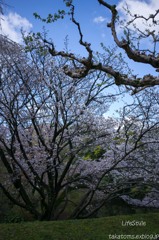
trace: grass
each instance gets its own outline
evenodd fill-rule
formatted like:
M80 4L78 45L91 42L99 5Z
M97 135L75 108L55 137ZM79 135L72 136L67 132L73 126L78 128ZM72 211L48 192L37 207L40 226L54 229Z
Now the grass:
M96 240L119 239L133 239L133 236L129 236L132 235L140 235L145 234L146 236L145 238L136 238L138 239L158 239L156 238L151 238L152 236L155 237L157 233L159 238L159 213L154 213L150 214L139 214L123 216L117 216L101 218L96 219L76 220L61 221L43 222L39 222L37 221L33 222L29 222L6 224L0 224L0 240ZM135 220L141 223L145 222L146 226L123 226L126 222L124 221L133 221ZM122 236L116 236L121 234L125 235L129 235L127 238L122 238ZM150 238L147 236L151 234Z

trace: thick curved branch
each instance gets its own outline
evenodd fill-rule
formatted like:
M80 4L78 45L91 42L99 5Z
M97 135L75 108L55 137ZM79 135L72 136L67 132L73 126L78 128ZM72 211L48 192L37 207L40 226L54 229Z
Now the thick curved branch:
M138 51L133 50L130 46L130 42L124 39L123 39L120 41L117 35L115 23L116 23L118 13L116 9L116 5L110 5L104 1L102 0L98 0L98 2L110 10L112 14L112 18L110 23L107 26L111 28L111 31L115 42L120 48L124 49L128 57L136 62L144 63L149 64L153 67L155 68L159 68L159 56L157 57L153 57L155 56L143 54Z
M86 62L86 59L83 63L84 65L85 63L87 67L87 63L92 60L93 54L93 52L91 48L90 49L91 44L83 41L83 36L81 28L79 22L76 21L74 15L74 7L75 6L71 5L72 6L71 13L72 18L72 22L77 26L80 37L79 43L83 46L84 46L88 53L88 58Z
M64 68L65 74L73 78L82 78L87 76L91 70L98 70L110 75L114 78L116 85L120 85L129 86L135 88L135 90L133 90L133 94L137 93L145 88L152 86L159 85L159 76L157 77L149 74L141 78L136 78L136 76L131 76L131 77L116 70L112 66L105 64L101 62L94 62L94 56L93 51L91 48L91 44L84 41L83 39L83 35L80 24L81 23L77 22L74 16L74 7L71 3L71 10L70 12L72 21L77 27L79 35L79 42L86 50L88 54L87 58L77 56L73 53L66 52L62 51L57 51L52 43L45 39L44 41L49 51L52 56L61 56L73 62L72 66L65 65ZM131 44L128 40L125 39L119 40L116 29L116 24L118 12L117 13L116 5L109 5L106 1L102 0L98 0L99 3L111 11L112 15L111 21L108 25L111 29L114 40L118 47L124 49L128 57L136 62L145 63L143 64L148 64L155 68L158 73L159 70L159 54L156 58L154 55L149 55L132 49Z

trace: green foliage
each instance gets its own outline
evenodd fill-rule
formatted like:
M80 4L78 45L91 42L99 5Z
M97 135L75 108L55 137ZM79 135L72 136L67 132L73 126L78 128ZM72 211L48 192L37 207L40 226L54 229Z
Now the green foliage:
M124 141L125 143L125 139L118 136L117 136L112 140L116 141L116 144L120 144L119 145L123 143Z
M105 152L105 151L101 146L97 146L92 150L88 150L85 155L84 158L84 160L97 160L102 157Z
M48 51L46 51L48 50L42 47L39 47L37 51L37 54L42 57L42 56L46 56Z
M52 23L60 19L63 19L66 13L64 10L58 10L58 13L52 14L48 14L47 18L43 18L37 13L35 13L33 14L35 18L41 20L43 22L48 23Z
M136 186L132 188L131 188L130 192L130 196L134 198L136 198L142 200L145 196L145 195L151 191L151 187L147 186Z
M44 46L45 45L40 43L42 43L41 40L43 38L42 33L38 32L36 33L31 33L26 36L24 36L24 40L26 45L25 46L25 52L27 53L31 53L33 50L39 58L42 57L46 56L48 53L48 49Z
M73 0L64 0L65 3L67 7L70 7L73 2Z
M81 220L62 221L44 222L35 222L23 223L5 224L1 224L0 229L0 239L7 240L11 239L12 240L45 240L45 239L50 240L105 240L109 239L109 234L126 234L130 235L131 234L135 235L140 234L138 235L147 234L158 234L159 217L159 213L152 213L150 214L142 214L122 216L108 217L104 218ZM146 227L136 226L132 227L132 226L123 227L121 222L132 221L134 220L146 222Z
M126 134L129 136L134 136L135 134L135 132L134 131L130 131Z
M106 80L105 82L99 83L96 85L99 87L101 87L107 84ZM111 75L107 74L108 77L111 77L109 76Z
M112 175L110 174L108 174L104 176L100 184L100 186L104 186L103 187L109 184L114 182L114 179Z
M11 216L9 215L5 217L4 222L9 223L19 223L24 221L24 219L22 217L18 216Z

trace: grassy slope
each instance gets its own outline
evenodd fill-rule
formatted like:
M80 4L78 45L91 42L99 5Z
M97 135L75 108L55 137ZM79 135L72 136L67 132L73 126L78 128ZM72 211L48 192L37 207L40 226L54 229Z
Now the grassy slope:
M141 234L139 235L146 234L159 234L159 213L154 213L152 214L142 214L127 216L119 216L102 218L85 220L71 220L67 221L45 222L34 222L6 224L0 224L0 240L105 240L109 239L109 234ZM126 220L133 221L133 220L138 221L142 221L146 222L146 226L141 226L137 227L135 226L127 227L122 225ZM141 238L144 239L151 239L149 238ZM131 237L126 239L132 239Z

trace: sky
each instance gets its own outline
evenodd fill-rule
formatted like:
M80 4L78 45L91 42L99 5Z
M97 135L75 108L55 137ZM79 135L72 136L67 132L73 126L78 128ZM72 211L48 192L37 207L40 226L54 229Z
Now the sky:
M33 13L36 12L42 16L42 17L46 17L48 13L55 13L59 9L65 9L65 6L62 0L28 0L30 1L25 0L21 1L22 0L6 0L6 3L10 6L6 7L4 21L2 21L2 32L9 35L12 39L18 42L20 41L20 35L19 31L21 27L27 31L31 30L36 32L37 31L41 31L44 24L34 18ZM97 37L99 38L98 45L106 36L108 28L105 28L106 20L108 16L104 16L106 11L98 4L97 0L92 0L90 5L90 1L78 0L74 0L76 8L76 16L79 20L81 24L86 40L91 37L92 42L96 47L96 41ZM78 33L74 26L67 17L65 20L55 23L51 25L45 25L49 32L51 36L55 41L57 46L60 47L63 45L64 38L68 35L73 48L74 46L79 47L78 40ZM114 1L115 4L118 1ZM88 8L88 12L86 11Z
M5 0L6 6L4 10L4 16L2 16L1 25L1 33L6 35L13 40L17 42L21 43L21 29L27 32L31 31L36 32L42 32L43 26L49 31L49 35L53 40L58 50L62 50L64 47L64 41L67 35L69 40L69 49L74 52L80 54L85 54L85 50L78 44L79 38L77 29L71 22L68 17L63 20L59 20L53 24L45 24L39 20L35 19L33 15L35 12L39 14L45 18L50 13L56 13L58 9L65 9L65 5L62 0L17 0ZM97 0L74 0L75 8L75 15L76 19L80 22L84 37L84 40L90 41L92 46L93 50L97 51L101 51L100 43L102 42L108 46L113 46L113 40L111 35L110 30L106 25L110 20L110 15L109 11L99 4ZM157 9L159 9L159 0L110 0L106 2L117 5L117 9L123 14L123 7L125 7L126 3L129 5L129 8L132 13L143 13L147 16L152 13ZM139 75L142 68L142 73L147 73L153 70L147 66L146 67L136 63L131 62L132 67ZM139 27L144 26L139 21ZM128 18L127 16L124 17Z
M75 27L71 22L68 17L63 20L60 20L52 24L45 24L39 20L35 19L33 15L35 12L39 14L45 18L50 13L56 13L58 9L66 9L63 0L5 0L6 5L4 9L4 15L2 16L0 32L18 43L22 43L21 32L21 28L26 32L34 31L32 32L41 32L44 26L48 33L49 37L52 38L58 50L63 50L64 46L64 40L68 35L69 43L69 49L74 53L85 55L85 50L78 44L79 38L78 32ZM106 26L109 21L110 23L110 15L109 11L99 4L97 0L74 0L75 8L75 15L76 19L80 22L84 37L84 40L90 42L92 47L94 51L101 51L100 43L102 42L108 46L113 46L113 39L110 32L110 29ZM143 13L147 16L152 13L157 9L159 9L159 0L107 0L108 3L117 5L117 8L123 16L129 20L127 16L123 13L123 8L128 4L129 8L132 13ZM138 74L138 76L151 73L155 74L155 70L150 67L146 65L135 63L133 61L129 61L130 67L134 70L134 74ZM141 27L144 25L138 22L138 26Z
M39 14L43 17L46 17L48 13L55 13L59 9L65 9L65 5L62 0L19 0L4 0L7 5L5 8L5 13L1 22L1 32L9 36L13 40L17 42L21 42L21 38L20 29L23 28L27 33L31 30L35 32L42 31L43 25L45 24L34 18L33 13L35 12ZM95 50L99 50L101 41L108 45L112 45L113 40L110 33L110 29L106 27L107 24L110 20L110 13L103 6L99 5L98 0L74 0L75 8L75 16L77 20L81 23L82 30L86 41L91 41L92 46ZM51 37L59 48L63 47L63 43L67 34L70 40L71 46L71 50L77 51L77 53L79 48L81 50L78 43L79 38L77 30L67 17L66 19L62 20L50 25L49 24L45 25L46 29L48 30ZM147 15L154 13L155 9L159 9L159 0L108 0L107 2L111 4L115 4L120 12L123 12L123 8L127 3L132 13L143 13Z

